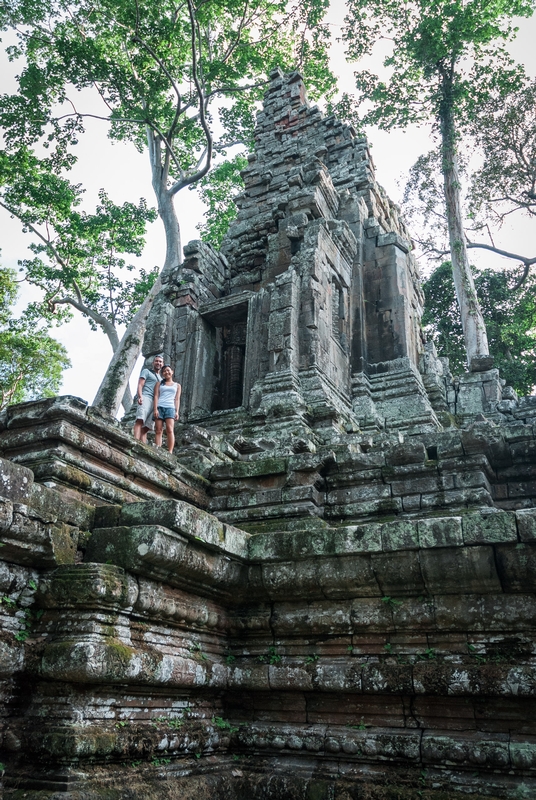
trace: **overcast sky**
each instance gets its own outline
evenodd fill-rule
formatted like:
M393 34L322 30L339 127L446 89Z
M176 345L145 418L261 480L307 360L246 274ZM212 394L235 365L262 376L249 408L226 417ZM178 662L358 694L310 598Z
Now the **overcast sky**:
M78 162L71 175L73 182L82 182L86 190L84 205L88 211L94 209L100 188L104 187L113 201L120 203L127 201L137 202L140 197L145 197L150 205L155 205L146 154L139 154L132 145L122 143L112 144L106 135L106 122L86 119L86 133L77 147ZM84 319L78 313L73 322L55 329L52 334L67 347L73 367L65 372L61 393L77 395L91 403L111 357L111 349L104 334L92 332ZM367 132L371 143L377 178L395 202L400 202L405 175L418 156L431 148L427 129L415 129L404 133L397 131L386 133L371 128ZM27 256L28 237L21 233L19 224L0 208L1 265L16 267L18 260ZM333 0L329 18L333 33L332 66L339 79L340 89L353 91L353 67L345 62L342 44L336 42L344 16L344 2ZM202 220L204 208L194 192L185 189L177 196L176 205L184 244L199 235L195 225ZM519 219L506 225L495 242L501 246L530 256L534 255L534 226ZM529 74L536 75L536 17L529 20L519 20L520 29L516 40L511 47L513 57L524 63ZM139 264L147 268L164 263L164 239L158 220L149 231L146 248ZM0 92L14 91L13 67L0 61ZM480 266L500 267L505 262L495 256L472 252L472 262ZM31 299L31 293L26 289L22 294L25 300ZM137 369L130 383L135 384Z

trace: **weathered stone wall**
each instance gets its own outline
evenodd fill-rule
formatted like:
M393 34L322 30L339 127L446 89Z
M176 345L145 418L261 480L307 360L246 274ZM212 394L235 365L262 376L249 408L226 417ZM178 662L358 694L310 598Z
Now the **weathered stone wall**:
M158 471L147 468L144 495L110 502L109 485L124 483L115 466L140 452L150 466L153 453L71 398L10 408L0 435L0 445L12 461L1 461L2 517L2 748L7 798L21 786L28 797L65 792L74 797L194 797L203 791L215 798L447 798L459 788L481 798L530 797L536 784L534 625L535 621L536 485L530 478L535 444L532 425L496 426L486 423L400 442L350 436L326 453L274 454L240 451L213 434L186 427L181 452L189 453L190 471L165 456ZM193 483L194 467L204 474L205 494L197 493L194 506L167 486L168 499L162 496L163 474L178 470ZM68 454L73 464L87 460L87 485L81 488L78 473L58 469ZM107 450L107 480L89 456L97 439ZM33 472L16 461L40 465L48 485L36 484ZM437 487L448 474L455 488ZM65 425L52 422L61 409ZM21 431L32 433L22 448Z

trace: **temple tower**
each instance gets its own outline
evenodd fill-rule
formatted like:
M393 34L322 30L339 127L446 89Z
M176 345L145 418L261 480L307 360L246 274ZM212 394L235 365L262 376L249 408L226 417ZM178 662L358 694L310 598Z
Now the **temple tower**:
M368 142L353 129L309 104L300 74L285 75L279 69L272 71L270 86L256 124L256 147L243 174L245 189L236 199L238 214L218 252L196 240L185 246L185 262L170 276L150 318L144 349L146 357L163 350L183 386L182 419L221 431L246 430L258 435L268 421L277 420L279 435L324 436L330 431L392 428L414 433L441 428L436 412L446 411L444 384L435 378L429 398L418 369L425 349L420 326L423 298L409 235L396 208L376 181ZM441 363L434 359L434 375L441 374Z

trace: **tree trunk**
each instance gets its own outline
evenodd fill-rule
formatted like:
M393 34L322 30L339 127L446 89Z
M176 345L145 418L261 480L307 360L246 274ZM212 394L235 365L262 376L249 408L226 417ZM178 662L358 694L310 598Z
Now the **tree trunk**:
M153 185L158 203L158 210L164 226L166 242L166 254L164 266L153 287L129 325L112 359L93 402L93 406L106 413L115 416L118 410L132 372L141 350L148 316L155 299L162 286L162 278L175 267L180 265L182 252L179 225L174 207L173 197L166 187L167 179L161 167L159 149L149 148L152 159Z
M127 382L121 402L125 412L128 412L131 408L133 403L133 399L128 382ZM113 334L105 328L105 332L109 339L114 355L119 348L120 342L115 327L113 327Z
M469 369L477 367L479 359L489 355L488 343L486 329L476 292L472 275L468 260L461 210L460 183L452 103L450 96L450 85L443 84L443 100L440 114L441 124L442 168L453 278L460 312Z
M115 416L117 413L127 385L142 347L148 314L161 287L161 276L159 276L143 303L131 321L109 365L92 405L103 412Z

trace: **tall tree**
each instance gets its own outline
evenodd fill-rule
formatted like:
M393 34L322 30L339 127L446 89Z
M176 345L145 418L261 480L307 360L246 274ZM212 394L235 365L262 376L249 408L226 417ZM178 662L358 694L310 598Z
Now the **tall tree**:
M465 200L466 249L481 249L518 262L522 268L518 281L519 286L525 281L530 269L536 262L534 253L520 254L497 244L497 237L504 222L513 214L536 218L536 81L525 77L520 88L504 97L503 91L494 91L492 83L486 98L474 111L468 133L463 139L471 155L464 167L464 181L468 185ZM405 212L418 232L415 238L424 254L434 259L444 259L447 254L445 243L446 225L445 202L441 184L441 154L437 149L419 157L410 171L404 198ZM477 163L479 167L471 172L471 163ZM475 237L485 236L485 241L475 241Z
M357 72L358 102L372 101L373 108L363 116L363 123L374 123L385 129L407 126L412 123L431 123L440 144L441 168L453 278L460 310L469 367L476 367L480 358L489 352L486 330L468 261L461 206L458 146L460 133L474 117L475 110L488 96L491 85L504 96L520 83L520 74L501 43L514 35L512 16L529 16L534 10L533 0L367 0L348 0L349 14L346 19L345 37L350 57L357 59L369 54L380 39L386 38L392 40L392 53L383 61L390 77L385 81L367 71Z
M530 394L536 382L536 277L531 276L520 290L514 290L517 277L514 270L497 271L475 269L475 282L488 332L491 353L502 377L522 395ZM456 299L450 262L445 262L436 268L423 285L425 304L423 323L428 336L434 341L439 355L449 358L451 372L456 374L464 368L465 355L463 334L459 309Z
M62 167L70 167L71 159L64 160L63 165L57 148L51 155L40 158L23 145L14 153L0 152L0 205L20 221L24 228L32 237L29 247L34 257L19 262L25 280L42 290L42 301L33 303L28 311L36 317L58 322L71 318L73 308L87 318L92 329L100 328L108 338L114 353L118 349L120 341L119 327L129 322L156 278L155 272L142 270L135 275L133 265L126 262L123 256L127 254L139 256L144 246L146 223L155 219L157 213L147 208L145 201L115 205L102 190L95 213L89 214L79 209L83 189L61 176ZM132 398L128 386L122 401L125 409L131 408Z
M17 285L14 271L0 267L0 411L10 404L54 395L61 385L62 373L70 364L65 347L49 335L45 323L37 327L34 319L23 316L18 319L13 318L12 309L17 297Z
M162 273L129 325L94 401L102 409L114 414L141 346L147 313L161 285L160 278L181 263L181 248L179 226L173 202L178 192L201 181L211 169L214 153L244 139L252 123L255 102L260 98L266 74L273 66L300 67L314 94L329 91L335 82L327 66L328 27L321 23L328 0L191 0L178 4L171 0L53 0L13 0L0 10L0 25L17 29L20 43L10 51L12 57L21 56L25 59L17 96L3 99L4 114L0 118L9 147L25 138L26 145L50 136L61 141L74 142L86 116L98 117L109 124L109 135L116 140L128 140L148 154L154 192L165 233L166 252ZM79 98L71 88L96 90L103 112L87 112L78 106ZM217 140L213 131L221 129L224 134Z

